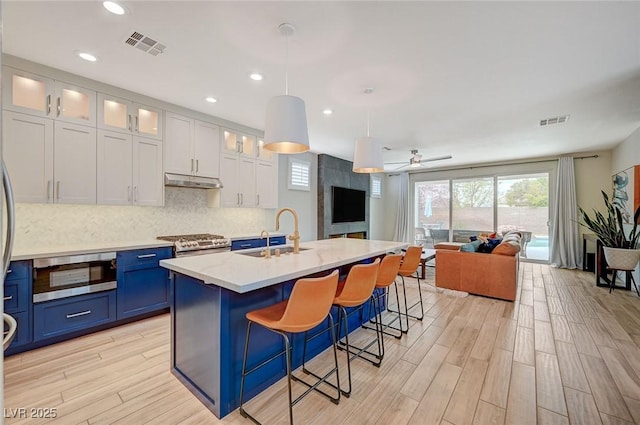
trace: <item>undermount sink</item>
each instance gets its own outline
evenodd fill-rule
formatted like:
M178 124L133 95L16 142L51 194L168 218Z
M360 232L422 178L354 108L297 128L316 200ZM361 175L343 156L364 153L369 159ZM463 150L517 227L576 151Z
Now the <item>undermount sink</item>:
M235 253L248 256L257 257L264 257L266 249L259 249L261 250L241 251L236 251ZM289 254L293 253L293 246L284 246L282 247L274 247L270 248L271 256L275 258L275 249L279 249L281 255ZM304 248L300 247L298 251L304 251L310 248Z

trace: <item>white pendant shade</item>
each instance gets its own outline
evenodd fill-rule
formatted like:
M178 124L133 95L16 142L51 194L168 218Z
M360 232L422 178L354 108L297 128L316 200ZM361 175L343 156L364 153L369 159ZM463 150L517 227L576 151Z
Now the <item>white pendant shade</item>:
M282 95L271 98L267 107L266 119L264 139L264 148L274 152L289 154L305 152L309 150L309 142L307 126L305 103L301 98L288 95Z
M382 147L379 141L371 137L367 136L368 137L362 137L356 140L353 167L353 171L357 173L376 173L384 171L382 152Z

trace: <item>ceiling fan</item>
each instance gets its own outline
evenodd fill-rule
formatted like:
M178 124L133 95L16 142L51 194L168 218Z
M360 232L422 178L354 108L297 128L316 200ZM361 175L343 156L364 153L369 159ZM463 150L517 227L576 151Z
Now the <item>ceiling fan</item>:
M405 167L410 167L415 168L420 167L423 163L444 160L453 158L449 155L422 159L422 155L418 153L418 149L414 149L410 151L412 155L408 161L396 162L386 162L385 164L393 165L396 164L404 164L395 170L401 169Z

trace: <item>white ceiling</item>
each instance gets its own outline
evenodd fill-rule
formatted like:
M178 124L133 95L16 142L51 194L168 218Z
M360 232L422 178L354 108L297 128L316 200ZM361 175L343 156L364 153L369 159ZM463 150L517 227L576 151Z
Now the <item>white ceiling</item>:
M96 1L3 1L3 52L263 130L267 100L284 92L285 39L276 29L281 22L291 22L297 30L289 40L289 93L305 99L312 151L352 160L355 139L366 134L367 110L371 116L371 134L393 150L383 152L387 162L408 160L410 149L418 149L425 159L449 154L454 158L434 165L443 166L547 156L612 148L640 126L640 2L365 2L125 1L129 13L123 16L111 15ZM123 43L134 30L167 45L165 52L155 58ZM569 114L568 123L540 128L539 119ZM73 55L76 50L90 51L101 58L97 63L85 62ZM251 81L247 76L257 70L266 76L262 82ZM203 102L206 95L218 98L216 105ZM328 107L336 112L327 118L321 112ZM370 96L363 93L370 86L375 90Z

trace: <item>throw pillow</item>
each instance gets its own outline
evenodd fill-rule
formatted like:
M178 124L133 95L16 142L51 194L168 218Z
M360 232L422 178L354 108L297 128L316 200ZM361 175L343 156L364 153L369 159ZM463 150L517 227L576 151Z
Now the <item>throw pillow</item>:
M496 247L495 248L492 253L494 254L515 256L520 250L520 247L521 246L506 242L500 244Z

